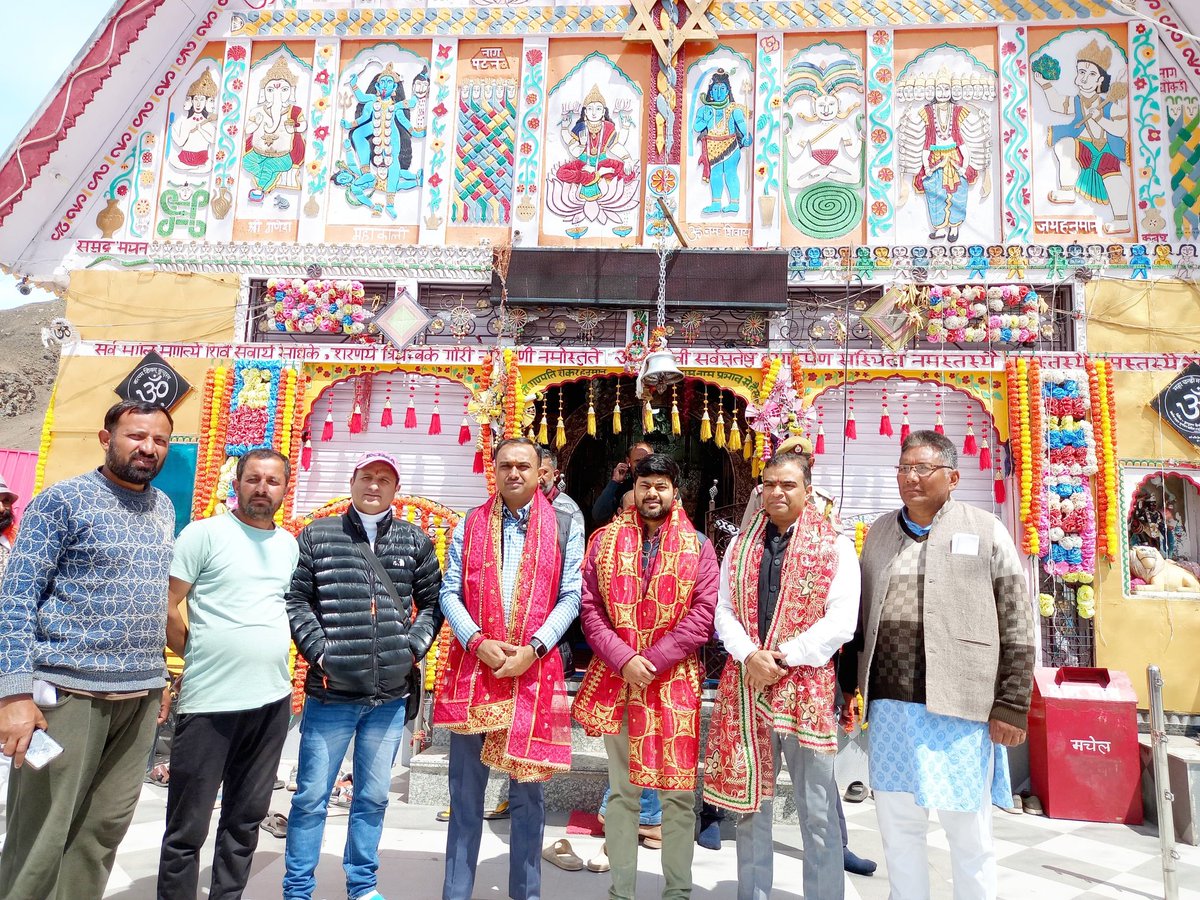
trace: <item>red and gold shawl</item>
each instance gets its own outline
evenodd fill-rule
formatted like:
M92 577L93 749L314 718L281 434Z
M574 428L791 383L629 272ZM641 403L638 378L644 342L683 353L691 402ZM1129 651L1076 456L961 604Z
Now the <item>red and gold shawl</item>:
M832 660L819 667L795 666L774 686L761 692L752 691L745 678L745 667L731 658L722 672L711 722L706 757L704 799L715 805L739 812L757 812L763 800L774 796L773 731L796 736L801 745L825 752L836 751L836 721L834 711L836 679ZM836 531L810 504L806 504L785 552L777 607L762 648L772 650L807 630L825 614L829 588L837 569ZM758 589L768 516L761 510L747 529L735 539L730 574L730 594L735 616L752 640L759 638Z
M695 790L699 748L701 671L695 654L691 654L665 672L660 672L647 688L634 688L597 655L592 657L571 712L590 735L619 734L627 710L630 743L630 782L637 786L668 790ZM643 523L635 509L626 510L592 539L599 542L595 555L598 587L610 622L623 642L640 653L675 628L691 608L700 559L700 537L678 503L659 530L659 551L648 579L642 576Z
M557 652L549 653L516 679L498 677L456 641L452 641L434 710L434 723L461 734L486 733L481 759L489 766L507 772L519 781L547 781L554 772L569 770L571 757L569 710L561 658ZM534 494L510 617L505 621L501 592L503 500L497 494L469 514L464 525L462 560L462 601L487 638L507 641L518 646L528 644L557 602L561 568L555 513L540 491Z

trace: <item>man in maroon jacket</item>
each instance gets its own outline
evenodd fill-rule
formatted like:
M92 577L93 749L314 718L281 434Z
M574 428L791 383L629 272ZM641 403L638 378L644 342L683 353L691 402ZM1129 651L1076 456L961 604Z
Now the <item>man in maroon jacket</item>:
M594 655L574 703L573 714L590 734L604 734L612 792L604 825L612 875L611 900L634 900L636 889L639 803L642 788L658 789L663 804L662 863L666 899L690 897L695 823L694 796L699 758L701 668L696 652L712 635L720 568L711 544L693 526L678 503L679 466L668 456L652 453L635 465L634 508L625 510L593 537L584 565L581 622Z

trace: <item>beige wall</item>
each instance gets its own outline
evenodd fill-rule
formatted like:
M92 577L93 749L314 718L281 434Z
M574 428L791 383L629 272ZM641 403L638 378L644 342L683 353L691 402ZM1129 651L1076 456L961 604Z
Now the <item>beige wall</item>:
M1145 667L1152 663L1160 666L1165 678L1164 704L1167 711L1200 714L1200 600L1172 600L1125 597L1122 562L1110 566L1101 562L1097 579L1096 650L1097 664L1127 672L1139 694L1139 707L1148 707ZM1192 283L1103 280L1088 284L1086 294L1088 350L1093 353L1172 352L1196 352L1200 347L1200 290ZM1200 461L1200 452L1155 414L1149 403L1176 375L1175 371L1113 374L1116 402L1117 454L1119 459Z

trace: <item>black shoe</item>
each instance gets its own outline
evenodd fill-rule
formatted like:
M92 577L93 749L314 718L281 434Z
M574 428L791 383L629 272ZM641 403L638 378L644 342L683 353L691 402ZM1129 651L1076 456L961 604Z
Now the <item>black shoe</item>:
M858 856L847 847L843 849L843 859L844 869L847 873L863 876L871 876L877 870L877 863L871 860L862 858Z
M712 820L706 824L698 831L697 842L702 848L713 850L721 850L721 844L720 822L716 820Z

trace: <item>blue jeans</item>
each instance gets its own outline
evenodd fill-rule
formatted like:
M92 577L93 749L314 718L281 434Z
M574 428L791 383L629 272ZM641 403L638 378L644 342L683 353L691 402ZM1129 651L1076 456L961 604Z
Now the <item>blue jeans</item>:
M388 798L392 767L404 735L407 702L405 698L374 706L346 703L325 703L310 697L306 700L301 725L301 736L296 793L293 797L287 829L283 893L286 900L309 900L316 886L315 872L319 859L328 803L342 761L353 737L353 796L343 860L347 881L347 894L352 900L375 889L378 866L378 850Z
M641 791L639 822L639 826L656 826L662 824L662 808L660 798L656 789L645 788ZM601 817L605 815L608 802L612 792L611 786L607 787L598 812Z
M485 734L463 735L452 732L450 740L449 769L449 786L452 811L447 836L446 861L442 900L471 900L482 834L484 796L490 769L480 760ZM541 852L544 834L544 782L519 782L509 779L509 794L511 824L509 846L509 897L513 900L540 900Z

